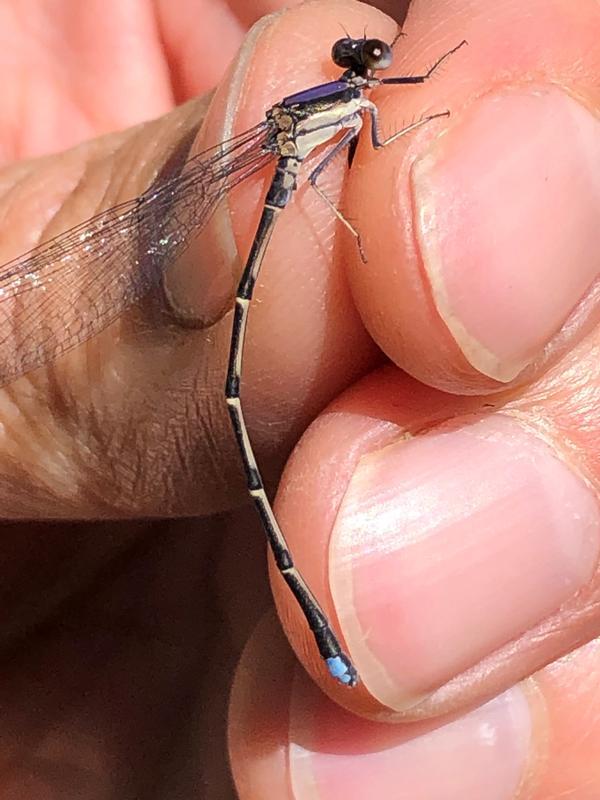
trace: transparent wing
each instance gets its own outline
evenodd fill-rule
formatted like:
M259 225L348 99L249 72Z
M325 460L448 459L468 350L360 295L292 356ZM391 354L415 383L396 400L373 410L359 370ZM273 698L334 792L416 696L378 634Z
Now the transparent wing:
M22 374L49 362L100 332L157 284L164 273L206 223L218 202L229 189L260 169L273 159L273 154L265 147L270 129L264 121L243 134L193 157L187 161L177 176L155 184L135 199L122 203L99 214L0 267L0 385L5 385Z

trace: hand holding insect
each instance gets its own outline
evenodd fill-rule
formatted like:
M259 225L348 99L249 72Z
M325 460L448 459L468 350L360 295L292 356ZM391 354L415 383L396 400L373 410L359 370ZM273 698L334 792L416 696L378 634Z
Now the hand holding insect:
M464 710L480 697L490 696L594 634L593 527L594 381L593 317L579 317L588 339L554 337L545 362L532 362L521 385L490 394L490 381L511 377L493 370L529 358L545 314L563 312L560 306L544 306L487 330L486 353L468 347L450 310L486 312L467 319L471 333L504 318L509 289L527 304L571 296L581 283L556 289L561 275L581 278L585 260L585 217L595 206L575 165L595 142L584 120L563 97L574 84L586 110L595 108L596 3L532 8L535 31L515 22L514 4L479 7L456 0L452 8L417 3L400 48L402 72L416 73L466 36L470 42L459 63L422 87L377 92L384 136L427 113L450 108L453 116L373 154L368 139L359 146L349 175L344 157L323 175L326 194L360 230L369 264L362 264L355 242L311 187L300 188L273 235L249 328L245 399L252 436L272 486L287 451L318 410L364 373L373 374L337 400L304 437L283 479L277 509L303 572L343 636L363 676L361 688L336 695L358 713L434 717L418 726L371 725L334 707L306 684L269 625L260 627L240 665L231 718L232 758L244 798L281 784L302 798L308 772L324 797L394 787L439 799L439 785L467 798L464 779L479 797L511 792L526 756L543 796L593 788L596 745L593 645L538 675L534 699L515 688L474 713ZM60 575L61 581L37 591L21 578L23 605L6 604L5 641L28 641L17 665L4 667L5 723L17 721L4 740L26 731L55 759L69 732L69 764L109 742L111 759L94 761L93 789L103 776L121 797L148 785L148 730L164 754L193 727L203 786L219 786L214 720L222 720L232 654L226 647L260 611L261 534L241 514L226 527L222 516L172 537L136 523L80 538L63 526L39 536L5 533L5 580L39 558L35 576ZM234 254L248 252L269 174L238 187L169 282L170 298L199 329L180 327L156 295L98 338L2 393L4 513L17 516L186 513L229 510L243 499L243 485L231 484L236 455L222 408L222 374L230 328L228 305L238 268ZM99 208L139 195L201 114L189 106L167 119L40 163L6 170L4 261L36 243L33 219L49 220L62 194L69 198L46 233L70 227ZM397 27L361 6L339 2L328 17L323 3L282 16L254 33L193 151L249 128L281 97L336 78L326 52L341 28L390 40ZM305 664L332 691L287 588L274 576L283 621ZM455 266L486 279L466 292L436 269L436 245L459 248ZM426 382L454 390L445 396L392 370L372 372L380 357L356 314L356 306L372 334L392 357ZM487 492L512 476L521 479L522 499L542 498L538 506L509 501L485 518ZM470 539L464 516L456 516L459 541L435 535L448 510L484 509ZM18 741L28 780L52 778L45 759ZM536 215L556 198L569 197L570 215L546 229ZM530 625L509 656L494 660L495 638ZM550 590L585 587L563 603L559 619L546 609ZM36 637L41 616L76 589L78 593ZM416 549L397 546L394 531L409 531ZM499 193L507 168L520 153L522 165ZM494 432L465 424L472 414L496 425ZM441 481L437 504L426 491L432 475ZM121 104L121 121L136 121L134 104ZM542 283L518 283L545 264ZM546 155L565 141L571 158ZM381 492L362 503L355 497L365 487ZM475 307L455 309L459 298L478 298ZM512 264L518 266L508 287L499 280ZM450 707L460 713L453 727L443 715ZM526 205L534 186L542 186L542 198ZM515 260L514 231L527 269ZM568 451L556 448L556 420ZM533 714L535 698L542 698L546 713ZM555 502L566 490L575 507ZM570 506L577 512L567 522L559 513ZM201 782L192 773L184 795ZM485 259L474 251L493 241ZM534 623L554 619L539 635ZM162 758L151 769L168 774ZM472 179L458 178L470 163ZM494 332L506 337L501 353ZM499 233L513 233L498 247Z

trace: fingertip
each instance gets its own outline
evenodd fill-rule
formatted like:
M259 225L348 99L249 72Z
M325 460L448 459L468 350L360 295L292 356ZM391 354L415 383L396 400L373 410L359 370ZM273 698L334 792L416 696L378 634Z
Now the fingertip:
M355 166L350 172L346 186L345 199L350 217L361 220L360 227L368 262L364 267L353 253L353 242L345 239L351 290L362 320L379 346L395 363L420 380L442 390L459 391L468 383L470 391L485 391L489 381L473 372L446 328L436 309L429 286L424 279L415 222L419 209L415 205L411 182L413 165L441 140L456 120L452 97L464 68L464 54L446 31L439 45L427 44L423 54L414 46L405 53L399 47L397 61L392 68L396 76L421 74L444 53L455 51L444 65L443 75L420 86L386 87L371 96L379 111L381 135L386 138L408 127L407 133L386 147L374 152L367 135L363 137ZM402 45L414 38L409 27L409 36L402 40Z
M409 120L448 108L450 119L438 120L375 154L364 141L347 184L346 195L350 216L359 218L370 269L362 269L347 242L353 295L364 323L379 345L400 366L424 382L450 392L490 393L511 382L525 383L561 355L567 346L561 331L569 329L572 342L583 336L593 313L586 296L596 271L597 227L590 220L598 217L597 190L588 165L598 159L598 92L593 78L598 62L590 47L590 37L599 32L594 3L581 2L575 15L569 3L539 4L539 14L518 25L511 3L497 3L489 13L464 0L455 0L441 7L423 2L409 16L397 63L400 74L421 74L445 52L456 51L422 87L388 87L376 97L386 134ZM577 79L568 60L577 48L586 55ZM576 233L560 219L565 196L576 210L570 217ZM439 167L434 185L429 164ZM455 50L464 39L470 46Z
M532 741L532 714L527 697L520 687L515 687L486 704L463 715L405 725L393 725L363 719L333 704L300 672L286 674L284 687L271 679L270 664L284 646L275 629L261 625L240 663L232 700L229 723L231 764L239 796L244 800L274 796L292 800L319 797L338 797L395 796L400 781L406 796L449 797L486 796L502 800L516 797L527 778L528 758L539 755ZM265 667L269 675L265 685Z
M295 663L293 655L286 644L275 616L270 612L257 626L243 652L235 674L230 700L228 720L228 749L233 778L240 796L245 800L260 800L265 797L290 798L287 769L287 750L289 742L289 707Z

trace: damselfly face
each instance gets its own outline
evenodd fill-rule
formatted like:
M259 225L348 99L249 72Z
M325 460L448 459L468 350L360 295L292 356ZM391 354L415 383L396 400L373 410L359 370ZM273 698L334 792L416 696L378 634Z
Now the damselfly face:
M333 46L331 55L334 63L342 68L350 70L357 75L363 76L377 70L387 69L392 64L392 51L391 46L379 39L353 39L348 36L335 42Z

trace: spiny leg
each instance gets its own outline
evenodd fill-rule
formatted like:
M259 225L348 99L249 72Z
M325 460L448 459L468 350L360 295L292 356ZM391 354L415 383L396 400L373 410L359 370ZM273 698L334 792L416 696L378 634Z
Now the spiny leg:
M440 112L426 116L419 120L401 129L386 139L380 139L379 134L379 114L377 106L371 102L365 101L364 107L370 112L371 118L371 137L373 148L378 149L387 146L401 137L436 119L451 116L449 111Z
M333 213L345 226L356 239L359 252L362 262L367 264L359 232L327 196L317 184L317 179L321 174L332 162L335 157L355 140L362 124L362 122L345 134L342 138L320 162L314 170L309 175L308 180L310 184L329 207Z
M344 685L353 686L358 682L358 674L350 659L342 650L325 614L316 599L295 567L289 548L268 499L250 440L242 409L240 389L244 343L250 302L266 249L269 243L278 213L287 205L294 189L297 165L292 169L280 163L270 188L254 241L237 290L225 392L226 400L236 438L242 458L249 492L255 503L268 539L277 567L298 603L314 636L320 655L325 661L332 676Z
M317 183L317 179L339 153L355 141L362 125L362 121L345 134L309 175L308 180L311 185L335 215L345 226L356 239L361 260L366 264L367 260L362 244L360 234L352 224L326 195ZM438 113L427 116L416 122L402 129L386 139L380 139L378 129L379 115L377 105L364 99L363 106L371 114L371 136L373 147L378 149L386 146L403 136L435 119L450 116L448 111Z
M463 40L457 45L445 53L423 74L415 76L409 76L386 78L381 80L381 84L393 84L397 85L401 84L405 85L425 83L441 65L445 61L460 49L468 44L467 40Z

